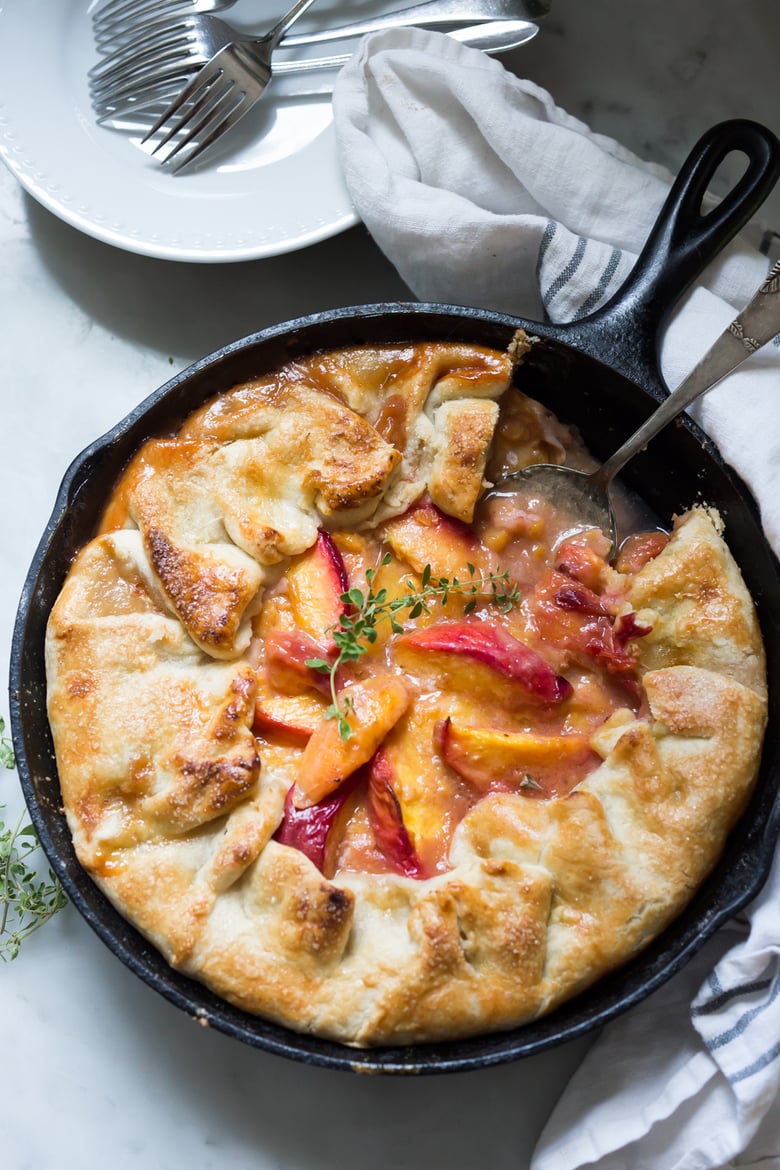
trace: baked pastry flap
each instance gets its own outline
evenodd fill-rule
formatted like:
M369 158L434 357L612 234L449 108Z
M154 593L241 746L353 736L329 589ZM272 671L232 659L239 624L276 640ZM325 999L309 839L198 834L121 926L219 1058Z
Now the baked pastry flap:
M508 387L514 365L508 356L460 345L390 347L377 351L348 350L291 364L278 373L241 385L194 414L176 438L148 443L126 473L119 490L127 522L142 531L147 557L167 604L202 650L215 657L230 658L246 650L249 639L249 620L259 603L270 569L314 544L319 526L372 524L403 510L429 486L434 500L446 511L468 521L484 484L485 463L497 416L496 400Z

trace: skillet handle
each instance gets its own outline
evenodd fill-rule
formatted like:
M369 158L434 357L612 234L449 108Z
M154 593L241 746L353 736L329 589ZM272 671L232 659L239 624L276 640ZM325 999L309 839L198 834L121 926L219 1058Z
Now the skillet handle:
M716 125L702 136L683 164L632 271L617 293L591 316L558 327L562 340L593 355L662 398L667 392L660 373L659 354L663 328L680 298L709 264L761 206L780 176L780 142L768 128L747 120L732 120ZM718 166L735 150L747 155L748 168L726 196L714 208L703 214L700 206Z

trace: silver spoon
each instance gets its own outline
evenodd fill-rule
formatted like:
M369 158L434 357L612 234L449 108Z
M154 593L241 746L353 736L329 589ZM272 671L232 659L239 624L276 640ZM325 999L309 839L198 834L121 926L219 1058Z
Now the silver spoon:
M487 22L446 31L447 36L470 47L482 50L489 55L502 53L519 47L535 37L540 27L528 21L518 20L510 20L504 21L492 20ZM274 76L292 75L319 69L337 68L347 63L353 54L343 53L329 57L313 58L302 58L292 61L281 61L273 65Z
M688 406L737 368L752 354L780 333L780 260L778 260L757 292L746 307L719 337L686 378L620 448L594 472L583 472L562 465L537 464L526 467L502 479L487 493L488 497L513 495L521 492L524 498L541 498L572 515L578 529L600 528L611 541L609 560L617 549L617 523L610 496L610 487L614 478L632 457L645 448L652 438Z

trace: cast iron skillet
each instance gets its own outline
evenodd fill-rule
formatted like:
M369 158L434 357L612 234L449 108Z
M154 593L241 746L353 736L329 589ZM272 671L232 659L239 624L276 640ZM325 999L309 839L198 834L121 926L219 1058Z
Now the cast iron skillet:
M628 468L623 479L664 519L699 499L718 507L726 523L726 535L757 605L768 654L770 682L770 729L758 787L717 868L684 912L669 929L632 962L547 1017L511 1031L460 1041L362 1051L296 1033L238 1011L169 967L158 952L117 913L78 864L63 814L45 703L44 643L46 620L76 550L91 537L103 505L120 469L148 435L169 431L213 394L311 351L368 342L462 339L503 349L520 325L542 338L517 376L522 388L551 407L563 419L577 423L594 454L606 457L650 412L666 391L658 367L659 334L677 299L758 208L780 174L780 144L768 129L736 120L714 128L701 139L686 162L632 275L616 297L595 315L566 326L543 324L477 310L429 304L374 305L338 310L288 322L228 345L176 376L76 459L67 473L25 583L13 637L10 684L13 739L24 796L45 851L71 901L110 949L140 978L194 1018L248 1044L310 1064L366 1072L425 1073L474 1069L536 1053L600 1026L652 992L686 963L706 939L759 891L767 876L780 827L780 737L770 731L780 723L780 569L765 540L751 496L700 430L689 421L666 429ZM701 199L719 164L734 150L748 155L748 169L716 209L702 216Z

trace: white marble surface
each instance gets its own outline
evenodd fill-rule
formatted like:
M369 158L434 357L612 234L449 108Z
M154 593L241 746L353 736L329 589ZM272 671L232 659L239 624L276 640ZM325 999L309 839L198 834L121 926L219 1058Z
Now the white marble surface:
M69 907L0 971L0 1049L5 1069L0 1092L0 1165L6 1170L176 1170L324 1170L371 1166L404 1170L525 1168L543 1123L584 1050L584 1041L511 1066L438 1079L362 1078L305 1067L258 1052L193 1024L133 977ZM15 608L26 570L52 506L59 481L73 456L179 368L222 343L278 321L322 308L406 297L404 286L360 227L299 253L241 265L191 266L147 259L111 249L61 223L20 191L10 174L0 168L0 339L3 417L0 497L4 502L4 552L0 562L0 652L6 673ZM773 52L780 41L780 6L776 0L754 0L738 7L721 0L656 1L652 6L616 0L556 0L542 35L508 60L515 70L547 87L565 108L647 157L675 168L701 130L725 117L752 116L780 131L780 82ZM7 772L0 776L0 798L7 820L22 806L16 779ZM767 204L767 219L780 227L779 192Z

